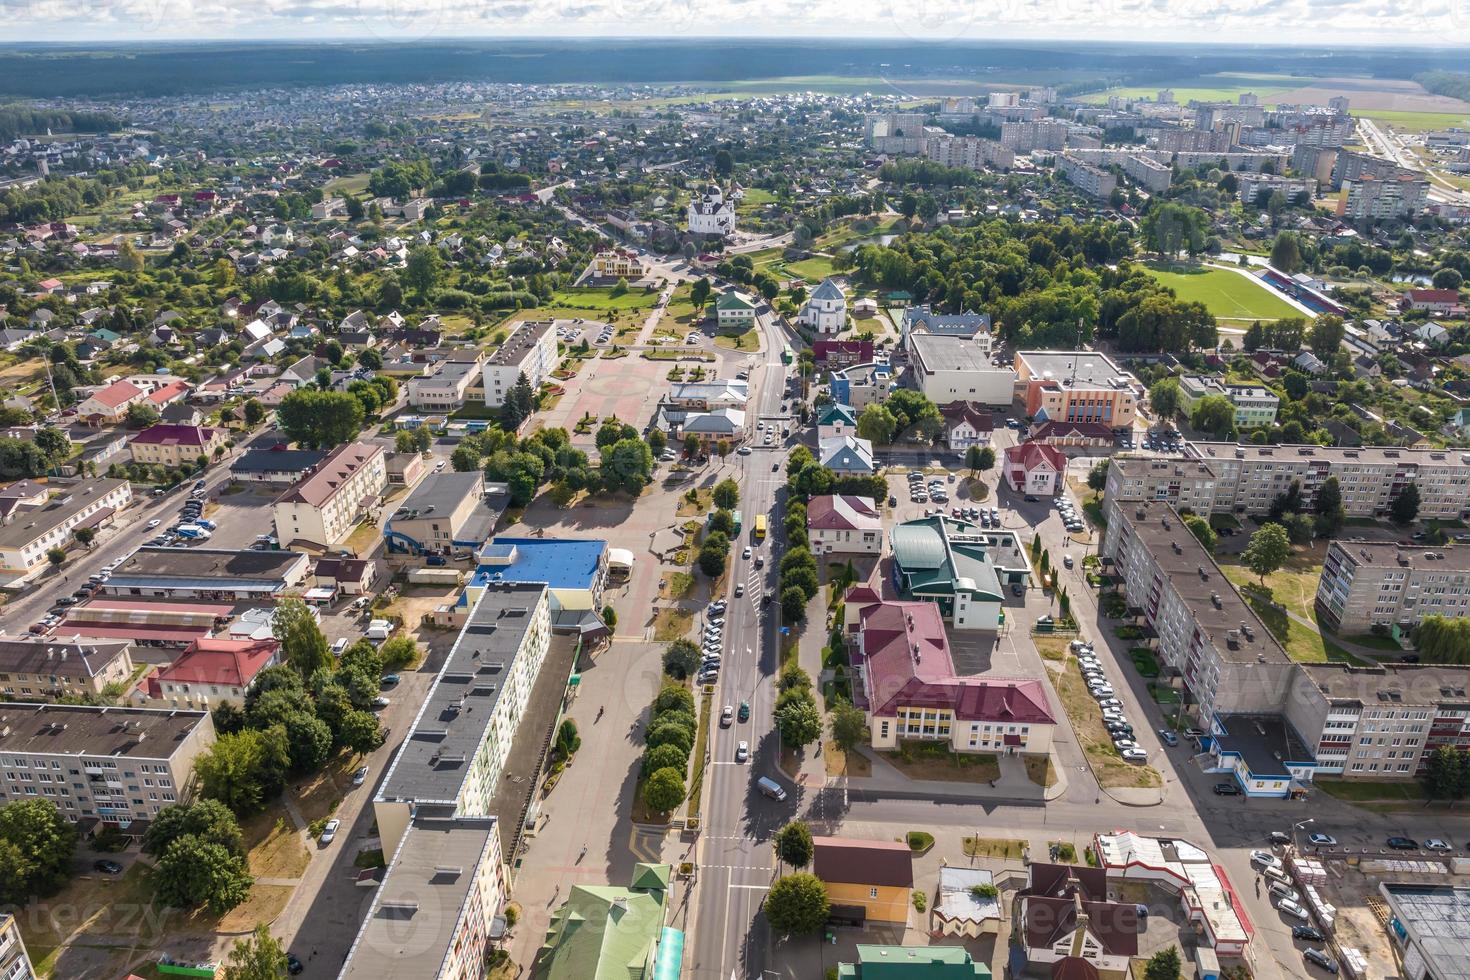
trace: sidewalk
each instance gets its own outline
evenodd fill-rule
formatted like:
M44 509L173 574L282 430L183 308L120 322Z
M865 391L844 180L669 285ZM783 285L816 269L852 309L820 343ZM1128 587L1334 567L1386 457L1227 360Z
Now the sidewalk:
M1057 781L1050 787L1043 787L1034 782L1027 774L1023 758L1015 756L999 756L1000 776L992 783L985 781L911 779L875 752L864 746L857 750L872 763L872 775L865 777L835 777L830 782L832 788L878 795L940 797L984 798L999 803L1028 803L1040 805L1063 796L1068 788L1067 774L1061 767L1055 766Z

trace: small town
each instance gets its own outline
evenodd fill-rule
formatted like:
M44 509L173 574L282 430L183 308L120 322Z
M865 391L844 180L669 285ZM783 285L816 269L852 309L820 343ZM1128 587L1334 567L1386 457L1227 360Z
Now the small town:
M400 65L369 65L388 48L245 41L0 46L0 897L0 980L319 977L472 980L1248 980L1470 980L1470 650L1470 77L1458 44L1263 52L1232 41L1208 59L1173 45L1014 47L982 41L736 41L743 58L698 80L655 32L599 48L573 41L404 40Z

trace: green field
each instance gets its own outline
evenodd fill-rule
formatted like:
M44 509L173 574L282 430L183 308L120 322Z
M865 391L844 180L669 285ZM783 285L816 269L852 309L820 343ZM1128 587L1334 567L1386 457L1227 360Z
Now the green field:
M1112 96L1122 96L1127 98L1156 97L1160 89L1171 88L1178 103L1186 104L1193 99L1204 102L1235 101L1241 93L1253 92L1265 102L1277 95L1318 81L1312 77L1281 75L1250 75L1234 73L1220 73L1179 79L1153 85L1121 87L1082 96L1083 101L1102 103Z
M1423 132L1465 125L1470 122L1470 113L1451 113L1364 109L1352 109L1352 113L1355 117L1368 118L1381 125L1388 126L1403 132Z
M1261 286L1254 285L1245 276L1229 270L1204 268L1182 271L1166 271L1149 267L1150 274L1163 284L1172 287L1181 300L1202 302L1217 319L1232 321L1274 320L1303 314Z

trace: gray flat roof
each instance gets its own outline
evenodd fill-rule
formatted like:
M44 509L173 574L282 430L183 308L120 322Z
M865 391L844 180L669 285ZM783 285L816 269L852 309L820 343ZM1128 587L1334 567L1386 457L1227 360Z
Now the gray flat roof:
M1015 356L1018 361L1025 360L1033 379L1049 379L1064 382L1075 378L1077 383L1113 387L1116 379L1122 378L1126 382L1133 381L1127 372L1109 359L1105 354L1095 351L1019 351Z
M126 640L84 638L77 641L29 636L11 637L0 634L0 672L77 677L92 677L129 649L129 644Z
M1265 445L1212 441L1194 441L1189 444L1205 459L1235 459L1306 463L1315 459L1338 464L1348 463L1438 465L1470 465L1470 451L1462 449L1417 449L1386 446L1336 447L1289 444Z
M474 913L467 908L481 862L490 859L492 840L498 829L495 817L446 819L419 817L411 823L389 865L338 979L395 977L437 977L459 931L460 916ZM486 909L478 914L494 914L498 910Z
M1235 714L1218 716L1230 735L1217 737L1223 749L1239 753L1249 767L1252 774L1259 776L1289 776L1287 762L1306 762L1314 760L1314 753L1298 736L1290 724L1280 715Z
M488 582L431 688L380 789L378 800L454 804L470 771L470 763L486 737L495 708L533 618L534 611L548 587L543 583ZM502 735L514 739L514 731Z
M39 704L13 702L0 705L0 734L0 752L164 759L171 757L182 740L209 716L203 711Z
M918 332L910 334L908 340L923 368L930 371L941 370L978 371L995 369L987 352L970 337L955 336Z
M117 488L126 484L126 479L96 479L83 484L62 488L62 492L42 507L14 512L11 521L0 528L0 547L23 547L100 501Z
M418 511L420 516L431 509L436 513L449 514L467 497L477 495L483 485L483 476L478 470L466 472L441 472L432 474L423 480L403 502L394 516L408 519L409 512Z
M1178 457L1167 457L1135 456L1123 454L1112 457L1109 466L1124 478L1169 477L1173 476L1197 479L1216 479L1217 475L1209 463L1203 460Z
M553 329L555 321L522 321L500 347L487 359L486 364L498 366L520 364L529 350L535 346L545 334Z
M1431 967L1433 977L1445 980L1470 980L1470 888L1447 885L1429 885L1394 883L1383 883L1381 888L1389 902L1395 919L1404 927Z
M1335 540L1330 545L1341 550L1358 565L1373 567L1412 567L1420 571L1449 571L1462 572L1470 569L1470 547L1442 546L1401 546L1393 542L1358 542Z
M1401 704L1420 705L1454 704L1470 708L1470 668L1446 665L1381 663L1365 667L1326 663L1300 665L1305 674L1325 696L1333 700L1361 702L1364 706L1381 705L1388 707Z
M183 549L145 546L133 553L113 572L106 584L109 590L139 583L143 580L180 582L189 581L249 580L270 583L282 582L295 564L307 561L306 554L287 550L237 550L198 548Z

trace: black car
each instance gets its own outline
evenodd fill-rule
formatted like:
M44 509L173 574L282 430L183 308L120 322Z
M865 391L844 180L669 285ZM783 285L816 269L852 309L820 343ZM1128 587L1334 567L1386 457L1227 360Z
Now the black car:
M1303 951L1303 958L1331 974L1336 974L1340 971L1335 961L1323 950L1310 948Z
M1213 791L1215 795L1226 796L1231 796L1242 795L1242 791L1237 784L1229 782L1214 783Z
M100 873L111 875L120 875L123 871L123 867L120 863L109 860L99 860L94 862L94 870Z
M1399 850L1417 850L1419 846L1418 842L1410 838L1399 836L1388 837L1385 843L1388 848Z
M1273 831L1268 834L1268 840L1271 845L1279 846L1283 846L1291 843L1291 836L1281 831Z
M287 970L290 975L298 975L302 973L304 969L304 964L292 953L287 952Z
M1013 583L1011 587L1012 594L1016 597L1023 597L1025 594L1025 586L1019 583Z
M1292 935L1293 939L1315 942L1320 942L1324 941L1323 934L1314 927L1302 925L1292 926Z
M1032 503L1039 502L1039 498L1035 495L1027 494L1024 498L1025 502Z

